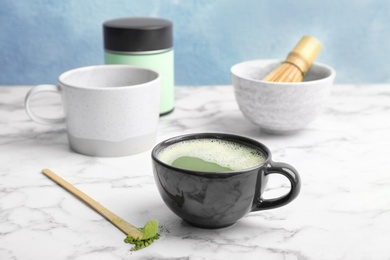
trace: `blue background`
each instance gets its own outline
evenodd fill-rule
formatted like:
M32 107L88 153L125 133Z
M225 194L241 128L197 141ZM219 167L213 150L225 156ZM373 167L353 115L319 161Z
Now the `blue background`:
M390 1L380 0L335 0L315 1L293 0L243 0L239 1L219 0L139 0L66 0L62 1L38 0L0 0L0 85L9 85L55 83L59 74L71 68L104 63L103 54L102 23L110 19L129 16L142 16L161 17L171 20L174 24L175 74L176 85L205 85L230 84L230 68L233 64L246 60L276 58L283 59L303 35L310 34L322 40L323 48L316 60L333 66L337 72L336 83L390 83Z

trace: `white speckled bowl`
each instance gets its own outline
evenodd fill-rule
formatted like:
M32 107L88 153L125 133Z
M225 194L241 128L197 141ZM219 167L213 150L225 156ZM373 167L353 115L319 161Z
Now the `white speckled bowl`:
M314 63L308 72L303 82L293 83L278 83L263 81L262 79L271 71L278 66L281 62L276 60L255 60L243 62L235 65L231 68L232 79L237 103L244 116L253 123L259 126L263 131L276 134L283 134L295 131L301 129L313 121L322 110L323 105L329 94L335 78L336 73L334 69L326 65L318 63Z

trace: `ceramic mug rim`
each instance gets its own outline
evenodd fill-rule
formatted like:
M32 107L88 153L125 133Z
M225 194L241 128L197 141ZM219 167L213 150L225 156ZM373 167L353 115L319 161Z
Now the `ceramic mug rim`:
M147 68L139 66L123 64L105 64L101 65L94 65L75 68L62 73L58 78L59 85L64 86L70 88L82 90L87 91L108 91L123 90L128 89L141 88L146 85L152 84L160 80L160 75L157 71ZM140 70L150 72L154 74L154 78L145 82L138 84L118 86L108 87L97 87L89 86L87 87L80 84L70 84L65 82L65 78L71 74L78 72L82 72L94 69L111 69L115 70L120 69L136 70Z
M272 85L292 85L290 86L306 84L304 85L313 84L320 83L320 82L329 80L330 79L335 78L336 74L336 73L335 69L330 66L326 64L317 62L313 62L313 65L321 69L322 70L326 70L327 73L328 71L328 76L313 80L296 82L273 82L267 81L260 79L256 79L250 78L246 76L241 73L237 73L237 69L247 65L247 64L254 63L260 63L266 65L270 65L274 63L276 64L280 64L284 61L280 60L274 59L266 59L262 60L260 59L258 60L250 60L241 62L236 64L231 67L230 71L233 76L250 81L255 82Z
M266 165L271 161L271 152L269 148L262 143L250 138L243 136L228 133L210 132L203 132L201 133L194 133L181 135L169 138L159 143L152 149L151 156L154 161L158 163L171 170L172 170L188 174L212 179L218 179L227 178L232 176L245 174L251 172L256 169L260 169ZM266 157L265 161L258 165L240 170L236 170L224 172L202 171L193 170L185 169L173 166L161 161L158 157L159 152L164 148L179 142L188 140L203 139L207 139L212 138L225 140L245 145L256 149L261 151Z

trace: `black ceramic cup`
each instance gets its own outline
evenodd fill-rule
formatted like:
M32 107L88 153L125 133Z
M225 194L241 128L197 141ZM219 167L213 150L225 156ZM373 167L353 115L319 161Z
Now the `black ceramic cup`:
M152 151L152 157L154 176L159 192L165 204L178 216L191 225L202 228L223 228L231 225L250 212L270 209L283 206L294 200L300 192L300 178L298 172L289 164L271 161L271 151L264 144L248 138L236 135L217 133L195 133L171 138L156 145ZM180 142L202 138L224 140L255 148L265 155L265 161L257 166L242 170L223 172L209 172L181 169L165 163L158 158L159 153L166 147ZM290 191L281 197L270 199L263 199L263 194L270 174L280 174L286 177L290 183Z

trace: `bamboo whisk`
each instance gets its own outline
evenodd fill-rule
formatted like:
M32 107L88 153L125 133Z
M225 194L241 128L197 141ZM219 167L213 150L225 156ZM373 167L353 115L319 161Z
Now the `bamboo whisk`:
M309 69L315 58L318 54L321 48L321 44L319 40L312 36L304 36L298 43L295 47L288 55L285 61L265 77L263 80L273 82L299 82L303 80L303 78Z

